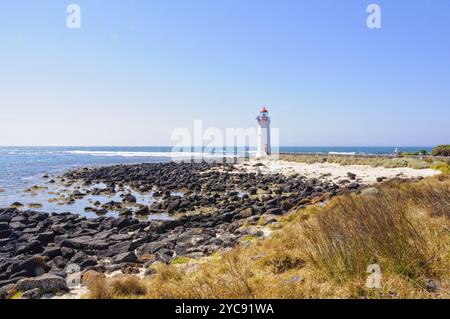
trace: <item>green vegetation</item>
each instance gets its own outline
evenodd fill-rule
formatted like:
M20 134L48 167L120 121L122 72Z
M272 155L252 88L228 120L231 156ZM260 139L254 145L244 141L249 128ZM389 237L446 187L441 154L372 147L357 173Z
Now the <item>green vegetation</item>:
M23 295L23 292L19 291L20 292L17 292L9 298L12 300L21 299Z
M431 168L437 170L441 171L442 173L449 174L450 172L450 164L449 162L445 163L441 162L436 164L431 165Z
M241 243L245 243L252 242L259 240L259 237L251 235L246 235L242 237L241 242Z
M421 151L413 152L401 152L400 155L405 156L413 156L428 155L428 151L426 150L419 150Z
M192 259L187 257L182 256L178 256L180 257L177 257L171 261L172 266L173 265L180 264L184 264L188 263L192 261Z
M379 185L370 192L342 195L331 200L325 207L301 210L289 218L284 218L279 229L268 238L248 243L197 264L194 272L190 264L158 265L156 273L147 279L138 280L134 276L130 281L113 279L104 280L91 291L91 297L126 298L350 298L450 298L449 282L450 274L450 176L444 174L417 182L394 181ZM382 272L381 289L372 289L366 286L367 270L370 264L378 264ZM438 289L429 286L430 281L438 282Z
M440 146L436 146L432 151L432 155L435 156L450 156L450 145L438 145Z

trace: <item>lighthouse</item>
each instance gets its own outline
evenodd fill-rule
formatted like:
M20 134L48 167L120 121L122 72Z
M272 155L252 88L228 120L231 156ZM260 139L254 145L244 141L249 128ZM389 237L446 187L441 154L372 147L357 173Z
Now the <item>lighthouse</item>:
M271 155L270 132L270 118L268 115L268 110L264 106L260 113L261 114L257 117L258 127L258 147L257 151L256 158L262 158Z

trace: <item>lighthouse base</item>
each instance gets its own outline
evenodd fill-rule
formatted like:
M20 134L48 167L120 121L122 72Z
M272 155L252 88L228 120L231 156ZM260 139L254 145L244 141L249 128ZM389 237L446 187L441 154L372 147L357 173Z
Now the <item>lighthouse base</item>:
M270 147L268 145L264 145L264 146L258 148L258 150L256 156L257 159L265 158L270 157L271 153Z

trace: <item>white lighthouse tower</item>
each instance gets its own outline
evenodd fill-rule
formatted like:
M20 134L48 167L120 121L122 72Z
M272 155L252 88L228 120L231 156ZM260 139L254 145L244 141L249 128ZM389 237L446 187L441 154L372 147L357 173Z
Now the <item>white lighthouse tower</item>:
M257 117L258 125L258 147L257 151L256 158L262 158L271 155L270 131L270 118L268 115L268 110L264 106L260 112L260 116Z

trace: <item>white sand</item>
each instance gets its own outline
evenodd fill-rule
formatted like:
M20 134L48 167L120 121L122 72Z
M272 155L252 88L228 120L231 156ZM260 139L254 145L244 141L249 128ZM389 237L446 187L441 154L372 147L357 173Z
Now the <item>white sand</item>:
M298 174L303 175L309 178L324 178L336 182L341 180L348 179L347 173L350 172L357 175L358 182L369 185L378 182L375 180L379 177L383 177L390 179L397 177L404 178L408 178L427 177L436 175L441 173L439 171L431 169L393 168L375 167L364 165L348 165L346 166L334 163L316 163L312 164L292 162L277 160L266 160L258 161L254 160L249 163L242 163L237 165L238 168L242 168L248 172L259 172L265 174L281 173L287 176L294 174ZM261 162L265 166L256 166L254 165Z
M86 296L89 292L88 288L84 287L76 287L78 288L71 289L70 293L64 294L60 296L49 295L48 297L44 295L42 299L80 299L84 296Z

